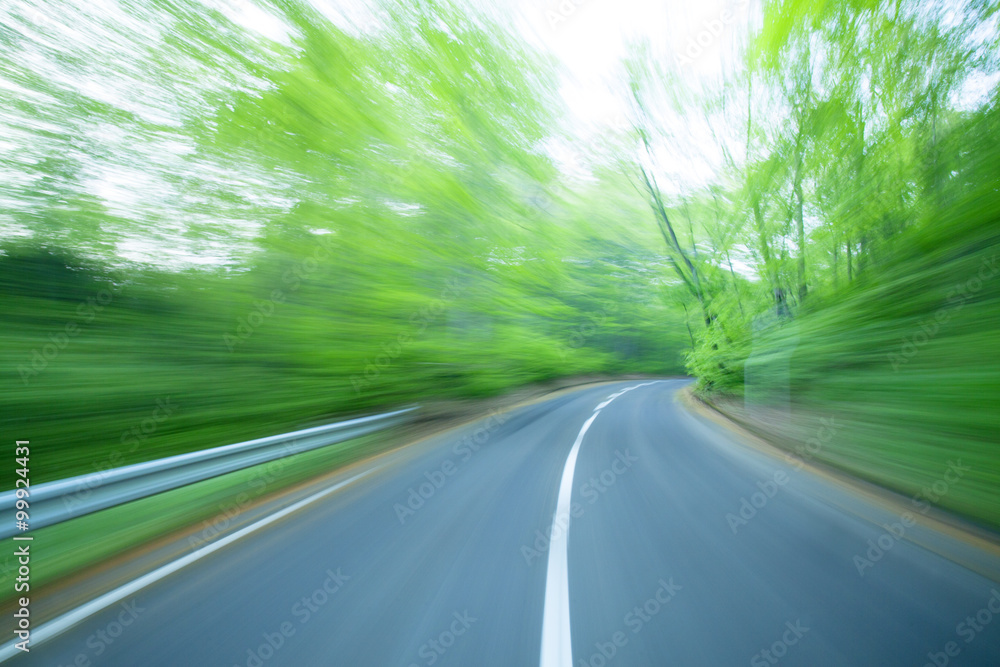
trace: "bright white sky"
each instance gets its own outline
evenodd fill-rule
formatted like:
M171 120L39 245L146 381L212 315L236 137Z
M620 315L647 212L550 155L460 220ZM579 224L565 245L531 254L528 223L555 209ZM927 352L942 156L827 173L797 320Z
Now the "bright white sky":
M731 59L735 42L747 33L748 12L759 0L539 0L475 0L514 17L517 29L532 46L556 56L564 68L559 92L571 113L570 126L563 129L574 141L552 143L548 148L568 174L586 175L579 165L579 155L572 146L577 142L585 143L597 133L606 132L609 127L627 129L626 111L621 88L621 62L627 56L629 43L638 40L648 41L656 58L674 62L686 78L718 79ZM310 0L314 5L341 28L353 30L356 26L378 28L376 3L371 0ZM238 4L240 22L273 38L274 25L264 27L265 13L251 14L240 0L221 0ZM705 144L714 140L706 133L697 143Z
M566 125L552 128L552 138L543 147L569 179L589 179L588 152L613 130L629 130L622 67L632 42L645 41L656 59L673 64L677 72L686 80L720 80L726 68L732 66L736 42L746 37L750 11L761 0L522 0L472 0L495 16L512 18L518 31L532 47L555 56L563 68L559 90L569 112ZM666 191L691 189L715 180L722 165L721 151L704 118L682 119L665 114L658 120L674 129L681 140L670 142L674 153L657 156L658 170L668 166L662 185ZM382 28L378 0L309 0L317 9L343 30L376 33ZM290 35L279 20L255 6L252 0L204 0L219 5L233 21L277 41L290 42Z
M628 55L630 42L647 41L655 59L673 64L682 77L688 80L719 80L726 68L731 67L736 42L746 36L750 0L538 0L506 0L521 19L520 30L529 42L556 55L565 68L560 93L575 119L566 130L573 137L565 142L555 142L548 148L567 174L586 176L577 147L588 143L595 136L612 128L628 129L627 109L622 86L622 62ZM693 182L709 182L721 166L721 157L716 150L681 150L681 154L663 158ZM716 143L705 125L682 123L680 119L674 119L691 145L712 148ZM679 162L685 155L695 158L682 167Z
M629 40L648 39L657 56L674 60L683 58L682 69L693 76L716 77L722 72L725 53L729 52L734 37L745 32L747 0L584 0L509 0L515 3L524 22L521 29L528 40L556 54L568 70L561 92L572 108L586 120L611 122L624 111L619 99L611 93L608 85L618 73L621 60L626 57ZM693 45L695 58L688 58L683 51Z

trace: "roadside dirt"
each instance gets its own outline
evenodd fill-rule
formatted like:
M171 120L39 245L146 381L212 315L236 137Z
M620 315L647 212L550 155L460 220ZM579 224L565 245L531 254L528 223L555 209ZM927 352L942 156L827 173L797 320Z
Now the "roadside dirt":
M680 392L680 401L693 412L735 433L745 445L786 463L791 461L895 516L910 515L927 531L909 531L906 539L964 566L993 581L1000 582L1000 535L982 526L935 506L929 506L925 512L916 511L911 497L861 478L817 453L811 453L807 443L816 436L816 424L821 422L819 416L756 408L750 412L738 401L726 398L709 400L696 395L689 386ZM881 527L880 521L876 517L858 513L856 508L844 508L848 511Z

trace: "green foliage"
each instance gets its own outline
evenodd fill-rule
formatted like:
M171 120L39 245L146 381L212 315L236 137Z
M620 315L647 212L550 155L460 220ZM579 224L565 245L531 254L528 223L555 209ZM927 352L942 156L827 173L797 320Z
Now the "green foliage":
M287 38L268 39L239 24L240 8L206 12L201 4L183 0L166 4L131 3L129 16L143 26L163 26L165 36L121 29L99 11L76 17L83 26L117 38L91 48L92 69L109 80L142 71L148 102L95 104L36 68L28 53L34 47L59 51L53 43L31 44L18 34L8 58L27 91L5 118L35 140L31 182L11 178L0 189L20 210L0 259L0 344L5 379L0 399L5 429L32 442L33 483L285 431L323 421L417 402L494 394L519 385L573 374L679 373L685 340L680 309L664 306L656 292L656 240L643 232L635 197L608 195L608 182L573 189L541 146L560 114L551 66L496 19L447 2L387 3L376 30L360 31L328 19L304 1L259 3ZM93 196L94 182L111 187L109 200ZM32 113L44 118L51 130L32 130Z
M706 312L705 325L695 327L696 344L685 360L702 393L742 397L747 405L782 409L792 420L833 415L845 425L819 458L912 496L936 482L954 459L972 466L968 474L937 503L992 526L1000 525L998 418L1000 403L1000 369L994 348L1000 328L1000 148L1000 99L995 29L980 25L993 10L973 3L956 9L954 20L943 20L943 4L906 2L807 3L798 0L767 3L762 27L747 49L746 69L700 102L706 111L738 108L743 115L722 116L717 137L743 136L746 142L726 146L726 170L714 183L686 190L665 205L677 228L687 211L695 219L687 241L669 250L703 276L701 291L689 290L687 306ZM733 256L753 270L748 278L726 270ZM647 112L638 120L656 129ZM637 99L656 99L647 89ZM656 79L635 79L650 88ZM664 214L653 206L661 227Z
M176 0L169 3L132 2L121 8L67 7L64 16L19 8L0 32L5 87L18 93L0 98L5 135L19 149L0 159L5 242L0 255L4 426L33 443L36 482L288 430L326 420L432 399L491 395L514 386L568 375L678 372L683 362L704 389L853 416L837 463L905 490L932 479L944 456L958 452L979 466L951 505L990 522L1000 516L995 499L997 373L991 346L998 328L997 281L955 296L996 253L1000 126L995 2L765 2L762 27L749 36L740 67L719 82L696 81L641 43L623 65L623 99L631 111L634 132L601 137L599 146L583 147L589 179L564 175L546 145L568 133L556 67L515 33L516 21L494 8L442 0L376 3L370 19L332 19L304 0L266 0L218 5ZM919 345L913 338L943 311L949 314Z

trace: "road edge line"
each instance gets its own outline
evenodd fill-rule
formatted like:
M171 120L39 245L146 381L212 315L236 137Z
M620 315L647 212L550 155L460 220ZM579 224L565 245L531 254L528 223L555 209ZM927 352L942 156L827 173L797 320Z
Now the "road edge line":
M51 620L32 631L30 645L39 645L60 635L97 613L128 596L137 592L159 581L193 563L329 495L349 484L369 475L382 467L378 466L353 476L261 519L238 531L146 574ZM23 652L16 647L17 641L12 641L0 647L0 663L9 660Z

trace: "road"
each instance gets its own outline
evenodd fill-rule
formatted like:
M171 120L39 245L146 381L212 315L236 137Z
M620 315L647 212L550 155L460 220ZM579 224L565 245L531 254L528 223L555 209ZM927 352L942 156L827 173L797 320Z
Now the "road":
M443 666L760 665L845 666L1000 665L1000 585L906 539L915 530L822 477L748 446L727 430L692 414L675 397L686 381L626 382L585 387L416 443L330 492L99 611L10 663L15 665L214 666Z

